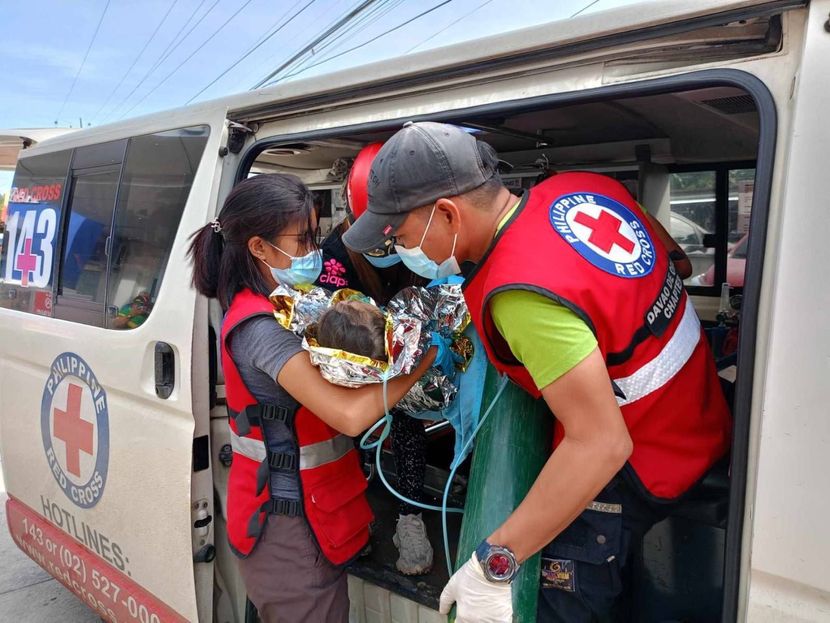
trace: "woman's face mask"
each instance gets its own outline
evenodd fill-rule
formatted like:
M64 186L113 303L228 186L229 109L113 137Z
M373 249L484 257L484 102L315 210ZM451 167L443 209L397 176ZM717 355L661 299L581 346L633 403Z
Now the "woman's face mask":
M422 245L425 239L433 218L436 206L433 205L432 211L420 242L418 246L409 249L399 245L395 245L395 250L409 270L425 278L433 280L444 278L451 275L459 274L461 270L455 255L454 256L458 234L454 236L450 257L439 264L427 256L422 249Z
M272 243L264 241L278 251L291 259L291 264L289 268L283 269L272 267L264 260L262 260L269 268L273 277L278 283L292 287L299 284L311 284L315 282L321 273L323 264L322 259L322 254L319 249L315 249L302 256L293 256Z

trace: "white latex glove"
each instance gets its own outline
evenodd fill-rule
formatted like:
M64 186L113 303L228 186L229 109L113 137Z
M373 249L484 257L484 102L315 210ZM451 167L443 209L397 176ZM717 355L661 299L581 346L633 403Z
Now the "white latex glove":
M485 576L474 552L471 559L460 568L450 579L443 591L440 598L439 612L444 615L449 614L453 603L457 603L456 623L511 623L513 614L511 585L490 582Z

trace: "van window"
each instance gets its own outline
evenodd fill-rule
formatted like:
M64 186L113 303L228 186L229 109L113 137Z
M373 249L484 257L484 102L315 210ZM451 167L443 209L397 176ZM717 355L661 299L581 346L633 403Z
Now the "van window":
M186 201L208 136L209 127L201 126L138 137L130 140L119 191L111 255L111 265L109 277L107 327L117 329L134 328L144 322L150 312L161 282Z
M119 168L74 176L68 206L68 223L65 230L64 246L59 288L59 295L75 297L104 306L106 299L107 243L109 236L118 185Z
M128 140L121 140L74 149L71 166L71 185L62 228L62 249L53 315L62 319L98 326L103 323L106 300L108 249L120 173Z
M745 252L738 251L748 236L754 185L755 169L751 167L741 167L725 164L702 170L674 171L670 178L671 235L684 250L691 261L693 269L692 276L685 282L688 287L699 288L692 293L718 295L721 283L726 282L732 286L740 288L744 286Z
M72 151L62 151L28 158L19 161L12 187L10 191L2 250L0 254L0 307L44 315L52 316L52 288L62 204Z
M714 238L706 235L715 233L716 219L716 177L714 171L690 171L670 174L670 203L671 207L670 228L671 235L688 256L692 264L692 277L703 274L714 266L715 259Z
M16 171L0 268L0 306L113 329L132 329L145 322L155 302L187 198L209 135L209 126L195 126L20 160ZM64 214L60 213L67 179L69 189Z

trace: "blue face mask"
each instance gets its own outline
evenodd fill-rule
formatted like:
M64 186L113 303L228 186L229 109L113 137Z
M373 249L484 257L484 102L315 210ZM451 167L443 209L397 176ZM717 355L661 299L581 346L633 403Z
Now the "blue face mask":
M305 255L298 257L292 256L268 241L268 244L291 259L291 266L286 269L275 268L270 266L265 260L261 260L270 268L273 277L278 283L289 286L294 286L298 284L311 284L315 282L321 273L323 264L321 251L316 249L311 251Z
M406 267L416 274L431 280L440 279L461 273L460 267L454 254L457 240L457 233L454 238L450 257L443 261L440 265L425 254L421 246L425 239L435 211L434 205L431 214L419 245L410 249L395 244L395 249Z
M391 267L398 264L402 261L401 256L395 253L383 256L373 256L364 254L365 259L374 267L382 269Z

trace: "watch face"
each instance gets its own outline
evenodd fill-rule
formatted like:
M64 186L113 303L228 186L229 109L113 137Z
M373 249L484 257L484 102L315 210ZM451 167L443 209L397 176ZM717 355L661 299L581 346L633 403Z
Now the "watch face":
M511 561L507 555L498 553L491 556L488 561L488 567L491 573L496 577L505 577L510 573L512 565L511 566Z
M508 548L496 545L491 545L484 540L476 551L476 555L486 578L492 582L503 583L510 583L517 574L519 567L514 555Z

